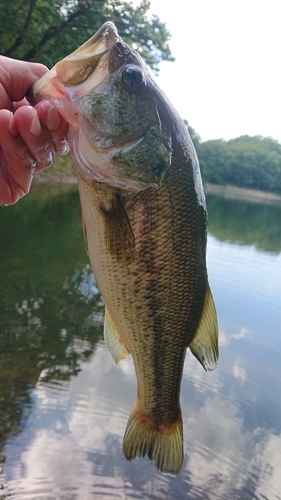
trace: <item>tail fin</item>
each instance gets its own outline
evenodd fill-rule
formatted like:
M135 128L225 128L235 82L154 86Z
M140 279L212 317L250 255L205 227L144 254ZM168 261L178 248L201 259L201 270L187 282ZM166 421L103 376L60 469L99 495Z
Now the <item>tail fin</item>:
M161 472L172 475L177 475L180 471L183 461L183 430L181 413L180 409L177 421L168 428L164 429L160 426L156 430L154 425L149 426L148 421L144 422L139 417L139 413L136 409L136 404L129 418L123 440L122 449L126 459L130 461L138 457L143 457L147 455L149 459L155 463L155 465Z

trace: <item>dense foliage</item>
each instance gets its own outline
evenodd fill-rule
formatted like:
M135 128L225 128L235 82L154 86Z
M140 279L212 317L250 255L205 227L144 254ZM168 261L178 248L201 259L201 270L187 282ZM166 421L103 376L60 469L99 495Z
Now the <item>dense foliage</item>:
M142 0L138 6L134 7L132 3L118 0L57 0L53 1L45 0L2 0L0 12L0 53L4 55L25 60L41 62L50 67L74 50L94 34L105 21L111 20L115 23L122 38L139 52L155 72L159 62L163 60L170 61L174 60L171 54L168 43L170 35L165 26L157 16L147 16L150 5L149 0Z
M161 60L173 61L168 43L170 35L165 26L157 16L148 16L150 5L149 0L142 0L138 6L122 0L56 0L52 2L48 0L2 0L0 12L0 50L3 55L43 63L50 67L74 50L95 33L98 28L107 20L114 21L122 38L136 49L156 72ZM242 136L227 142L221 139L201 142L200 137L192 127L186 122L198 154L204 181L217 184L226 184L281 193L281 144L270 138Z
M193 129L189 127L190 134L195 145L199 159L203 180L214 184L229 185L266 191L281 193L281 144L271 138L265 138L258 136L251 137L247 135L226 141L220 139L201 142L199 137Z

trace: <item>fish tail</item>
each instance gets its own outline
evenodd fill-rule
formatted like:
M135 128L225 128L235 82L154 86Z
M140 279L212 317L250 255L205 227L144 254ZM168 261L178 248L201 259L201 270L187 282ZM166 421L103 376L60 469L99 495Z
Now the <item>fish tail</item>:
M183 461L183 429L181 412L180 408L177 420L168 426L160 425L156 426L146 418L143 415L137 408L137 404L135 404L128 421L123 440L122 449L124 456L130 461L138 457L142 457L147 456L161 472L172 475L177 475L181 469Z

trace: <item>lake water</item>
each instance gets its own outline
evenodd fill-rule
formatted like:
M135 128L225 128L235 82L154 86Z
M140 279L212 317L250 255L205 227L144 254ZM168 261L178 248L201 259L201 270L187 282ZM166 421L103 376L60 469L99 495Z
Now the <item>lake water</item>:
M209 277L218 313L220 334L220 359L216 371L206 373L191 354L187 353L182 384L181 399L184 427L184 445L185 457L182 472L175 478L160 474L146 458L127 463L121 452L122 435L135 398L136 384L132 361L128 358L115 367L103 341L103 305L90 270L81 229L79 202L76 187L34 186L31 194L14 206L0 209L0 478L0 498L12 500L173 499L244 499L281 500L281 267L281 206L250 203L213 197L208 198L209 219L208 262Z

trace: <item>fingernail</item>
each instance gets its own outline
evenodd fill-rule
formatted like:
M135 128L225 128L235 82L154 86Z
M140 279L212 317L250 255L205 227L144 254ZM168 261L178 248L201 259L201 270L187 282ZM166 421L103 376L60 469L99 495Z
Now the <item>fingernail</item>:
M41 132L41 124L40 124L38 116L36 112L34 112L34 117L33 115L32 121L30 127L30 132L35 136L39 136Z
M69 151L69 147L67 139L65 139L61 141L54 141L55 150L56 156L62 156L66 155Z
M61 122L59 114L55 106L51 106L48 112L47 123L49 129L51 130L55 130L59 128Z
M31 160L30 169L30 173L32 177L33 177L36 170L36 166L37 164L35 160L33 160L32 162Z
M8 129L11 134L16 137L18 134L18 133L14 118L13 113L11 113L10 116L9 122Z

